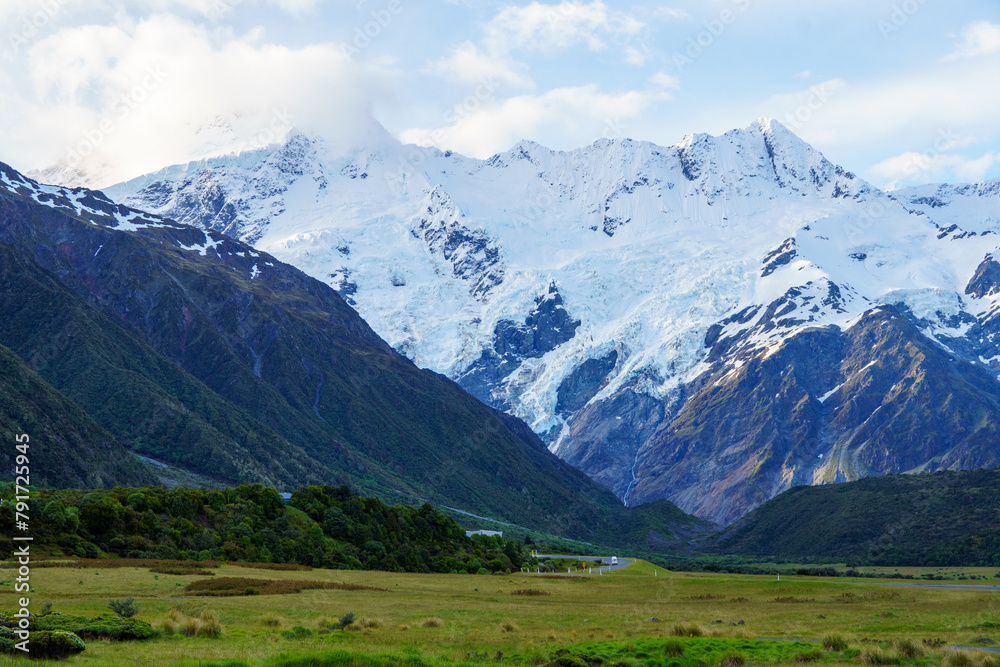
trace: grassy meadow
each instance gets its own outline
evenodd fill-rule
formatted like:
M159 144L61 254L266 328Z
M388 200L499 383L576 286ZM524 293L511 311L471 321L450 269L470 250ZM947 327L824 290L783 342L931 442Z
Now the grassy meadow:
M215 576L154 573L147 567L35 567L32 571L32 608L51 602L55 611L87 617L106 612L108 599L134 596L142 607L139 617L161 630L189 618L216 618L222 627L221 637L189 637L176 632L137 642L87 641L87 651L59 664L160 666L169 665L237 665L291 667L394 665L419 666L491 664L595 667L600 664L741 667L748 664L891 664L957 667L991 667L997 664L989 653L959 654L934 644L967 645L982 638L1000 642L1000 590L960 590L872 585L872 581L841 578L677 573L640 561L627 568L600 576L414 574L314 569L280 570L224 565L211 568ZM212 590L187 590L188 583L224 577L285 582L268 586L264 591L299 591L291 582L338 583L347 587L305 589L295 593L207 596ZM13 571L0 569L0 609L14 609ZM350 612L356 620L345 629L337 629L338 620ZM23 659L0 657L0 665L27 664Z

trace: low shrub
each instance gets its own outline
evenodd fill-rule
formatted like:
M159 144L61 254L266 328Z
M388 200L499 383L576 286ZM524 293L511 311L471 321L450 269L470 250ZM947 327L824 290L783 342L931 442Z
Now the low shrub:
M108 607L117 615L122 618L131 618L139 614L140 608L135 599L131 596L123 599L113 599L108 601Z
M262 618L261 624L266 627L280 627L282 622L278 619L270 616Z
M349 612L339 618L338 621L337 628L342 630L354 623L355 619L355 614Z
M544 596L552 594L547 591L536 589L520 589L518 590L512 591L511 595L524 596Z
M213 576L216 574L213 571L205 569L191 568L167 567L159 567L157 568L150 568L148 572L160 574L183 576Z
M435 617L431 617L425 619L420 623L421 627L428 628L439 628L444 627L445 623L442 619Z
M513 621L505 620L499 625L501 632L508 633L512 633L518 631L519 627Z
M85 642L78 636L72 632L58 630L54 631L33 631L30 638L30 654L32 658L53 659L64 659L82 652L86 649Z
M81 629L83 636L118 641L147 639L153 637L156 633L153 627L148 622L135 618L124 618L106 614L94 619Z

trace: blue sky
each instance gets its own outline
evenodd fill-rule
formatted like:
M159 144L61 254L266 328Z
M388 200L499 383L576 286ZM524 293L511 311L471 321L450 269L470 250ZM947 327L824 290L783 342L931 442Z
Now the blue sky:
M396 137L484 158L526 138L557 149L577 148L603 136L624 136L671 145L690 132L722 133L764 115L776 117L836 162L883 187L938 181L970 181L1000 177L1000 2L973 0L946 3L939 0L719 0L637 4L611 1L377 0L22 0L0 4L0 159L22 169L41 168L59 161L77 163L111 181L233 146L215 130L224 121L250 143L264 141L291 125L345 141L361 134L372 116Z

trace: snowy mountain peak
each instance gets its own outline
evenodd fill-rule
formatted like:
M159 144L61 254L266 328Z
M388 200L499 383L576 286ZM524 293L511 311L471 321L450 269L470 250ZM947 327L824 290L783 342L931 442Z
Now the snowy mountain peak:
M886 194L830 161L776 120L764 118L720 136L692 134L674 146L605 138L576 151L553 151L528 140L484 161L389 141L383 137L347 146L296 133L274 150L171 168L109 190L112 199L182 221L236 235L336 288L383 338L418 364L451 376L484 400L524 418L560 453L632 502L665 496L704 515L740 510L704 507L696 497L649 482L655 470L649 450L698 388L739 382L749 365L777 358L807 332L850 332L877 313L903 313L919 336L990 373L1000 370L1000 326L989 328L1000 305L1000 265L982 258L999 250L1000 199L990 185ZM820 470L796 464L798 472L780 478L769 493Z

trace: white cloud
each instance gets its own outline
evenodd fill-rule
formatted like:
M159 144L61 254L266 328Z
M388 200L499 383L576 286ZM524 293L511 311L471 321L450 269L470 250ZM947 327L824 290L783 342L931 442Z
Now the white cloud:
M611 10L600 0L595 0L588 4L577 1L564 0L558 4L549 5L535 2L525 6L510 6L503 9L487 24L485 41L494 53L512 52L521 50L551 53L584 44L592 51L600 51L607 48L606 38L611 37L622 40L635 36L644 28L644 24L627 13Z
M870 175L887 189L895 189L899 186L932 181L945 181L949 180L972 181L981 180L994 165L1000 164L1000 153L988 153L974 159L951 153L938 153L932 151L925 153L911 151L887 159L873 166L869 171Z
M653 75L649 80L652 83L657 86L668 89L680 89L680 81L678 77L661 71Z
M595 83L587 86L558 88L539 95L525 95L512 97L499 103L487 100L478 108L459 110L453 123L439 128L415 128L401 132L403 142L454 150L467 155L484 158L507 149L521 139L544 139L549 146L572 148L591 141L598 136L619 136L625 122L637 117L658 101L670 99L663 91L630 91L619 94L601 93Z
M527 65L515 62L505 54L487 54L471 42L464 42L457 47L446 57L431 63L427 68L427 72L468 85L477 85L484 80L500 82L522 88L533 88L534 84L527 72Z
M654 15L656 18L667 19L683 19L691 17L687 12L679 8L663 7L657 7L654 11Z
M962 41L956 45L956 50L941 59L946 62L996 53L1000 52L1000 25L991 23L985 20L971 23L962 30Z
M225 142L227 132L265 139L277 124L287 128L288 121L276 121L277 116L294 119L295 127L321 133L335 139L357 133L369 123L370 91L379 75L350 62L335 44L291 48L263 42L261 32L253 31L242 39L225 30L211 30L168 15L158 15L136 23L126 20L111 26L91 25L62 30L34 44L27 56L28 80L33 96L0 91L0 105L7 121L0 130L0 148L5 154L25 156L25 168L47 166L58 160L72 162L85 152L89 170L113 164L111 171L102 168L100 186L188 159Z
M804 70L794 75L795 78L808 79L812 77L812 72L809 70Z

